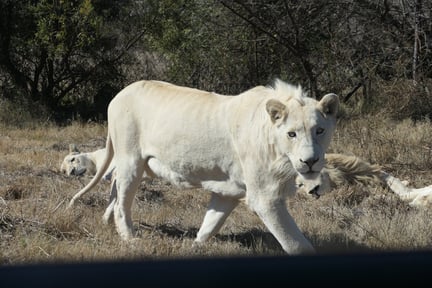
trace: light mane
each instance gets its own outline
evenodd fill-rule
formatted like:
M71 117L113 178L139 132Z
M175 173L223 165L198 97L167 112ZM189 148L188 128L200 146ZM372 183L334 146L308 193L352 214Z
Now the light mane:
M285 82L279 79L276 79L274 83L273 88L275 90L276 94L277 97L285 101L288 101L292 99L297 101L301 106L305 106L305 101L304 99L308 96L302 90L302 89L301 85L295 86Z

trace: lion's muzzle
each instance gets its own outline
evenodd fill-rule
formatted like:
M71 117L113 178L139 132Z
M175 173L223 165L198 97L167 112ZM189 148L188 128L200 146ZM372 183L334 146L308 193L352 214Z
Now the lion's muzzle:
M77 168L73 167L70 171L69 175L80 176L81 176L85 173L87 169L85 168Z
M315 199L319 199L321 195L317 192L319 192L320 185L316 185L318 186L315 186L312 190L308 191L308 195L309 194L315 198Z

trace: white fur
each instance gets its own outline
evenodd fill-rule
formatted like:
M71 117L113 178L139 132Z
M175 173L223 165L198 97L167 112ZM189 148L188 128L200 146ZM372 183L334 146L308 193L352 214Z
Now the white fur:
M237 96L225 96L157 81L141 81L132 84L121 91L111 102L108 109L108 132L105 156L100 168L90 183L72 198L70 206L81 196L92 189L102 177L113 159L116 164L113 199L103 218L108 219L112 210L117 231L124 240L131 239L133 235L131 212L131 205L142 176L161 177L180 187L200 187L213 192L208 209L196 239L197 243L205 241L217 232L241 198L245 198L249 207L256 212L287 253L293 254L314 252L313 247L303 235L290 215L285 204L285 196L296 191L295 178L298 172L308 178L318 176L325 163L324 154L329 144L336 125L336 114L339 101L335 94L325 95L320 102L304 96L299 87L294 87L278 80L274 88L258 86Z
M409 201L409 205L416 207L426 207L432 205L432 185L426 187L420 188L416 188L408 187L401 181L397 178L387 173L383 172L382 177L389 187L393 191L404 201Z

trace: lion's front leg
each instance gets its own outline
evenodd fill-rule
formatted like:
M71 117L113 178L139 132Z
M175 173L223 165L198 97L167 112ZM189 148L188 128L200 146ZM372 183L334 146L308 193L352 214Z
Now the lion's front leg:
M269 230L278 241L286 252L291 255L314 253L315 251L310 242L305 237L300 230L292 217L288 211L284 199L267 199L261 195L260 199L256 199L253 201L248 201L249 206L254 210Z
M195 241L198 242L203 242L205 241L214 235L219 231L226 219L230 214L234 208L238 205L239 201L238 199L230 197L222 196L216 193L212 193L211 199L206 213L202 224L197 234Z

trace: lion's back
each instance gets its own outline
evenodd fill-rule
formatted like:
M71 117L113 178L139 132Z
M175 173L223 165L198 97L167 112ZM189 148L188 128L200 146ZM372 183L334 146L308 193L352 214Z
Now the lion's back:
M216 190L234 191L245 190L242 186L242 170L238 153L239 145L233 139L234 128L241 127L241 131L251 131L250 120L262 97L257 89L263 92L268 90L261 88L253 89L248 97L226 96L215 93L179 86L157 81L141 81L132 84L121 91L110 104L108 118L109 133L113 139L113 143L118 159L124 159L133 155L142 159L157 159L156 166L159 173L178 180L172 182L187 182ZM251 149L254 144L249 141L239 149Z

